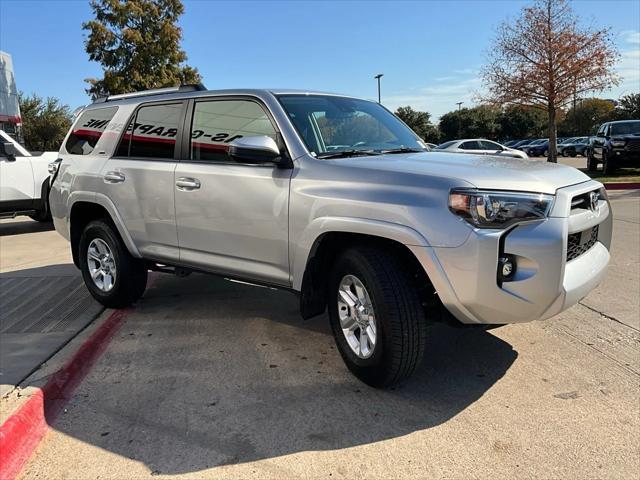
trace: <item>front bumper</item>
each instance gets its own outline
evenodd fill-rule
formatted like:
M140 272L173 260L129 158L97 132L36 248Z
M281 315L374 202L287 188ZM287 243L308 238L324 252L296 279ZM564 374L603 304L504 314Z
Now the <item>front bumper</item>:
M612 226L612 216L607 196L600 199L596 212L583 208L571 208L572 199L588 192L601 189L599 182L590 181L558 190L553 208L548 219L541 222L522 224L505 231L474 229L465 244L454 248L424 247L410 247L425 269L445 307L461 322L471 324L508 324L548 318L575 304L595 288L605 275L609 260ZM597 242L576 258L567 259L568 235L590 230L597 226ZM516 259L517 269L512 281L501 283L497 279L498 258L502 253L511 255Z

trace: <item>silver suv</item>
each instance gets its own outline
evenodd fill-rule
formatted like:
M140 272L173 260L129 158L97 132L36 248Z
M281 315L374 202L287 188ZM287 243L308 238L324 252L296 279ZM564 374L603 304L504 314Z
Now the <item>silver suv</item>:
M289 90L245 90L205 91L200 85L112 96L90 105L78 115L61 149L61 160L49 194L56 230L71 242L74 262L80 268L90 293L107 307L126 307L140 298L145 290L148 270L201 271L287 289L299 295L301 314L305 319L328 311L337 346L349 370L369 385L385 387L406 379L422 360L429 322L451 318L464 324L505 324L548 318L577 303L601 281L608 263L612 229L611 209L603 186L574 168L544 162L480 155L433 152L402 122L378 103L338 95Z

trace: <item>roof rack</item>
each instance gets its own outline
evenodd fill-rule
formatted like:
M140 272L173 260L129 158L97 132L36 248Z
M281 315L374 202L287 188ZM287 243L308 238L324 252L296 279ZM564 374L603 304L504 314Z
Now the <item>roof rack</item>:
M96 99L93 103L101 103L131 98L168 94L173 93L185 92L202 91L206 90L206 88L201 82L196 84L184 84L179 86L154 89L128 93L105 96Z

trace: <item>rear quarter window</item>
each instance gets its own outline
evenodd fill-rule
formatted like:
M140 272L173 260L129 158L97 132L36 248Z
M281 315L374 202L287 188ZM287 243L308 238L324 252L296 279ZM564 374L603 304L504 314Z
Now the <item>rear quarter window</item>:
M87 155L92 153L95 147L117 110L117 107L107 107L109 108L94 109L83 112L75 123L65 145L66 151L71 154L82 155Z

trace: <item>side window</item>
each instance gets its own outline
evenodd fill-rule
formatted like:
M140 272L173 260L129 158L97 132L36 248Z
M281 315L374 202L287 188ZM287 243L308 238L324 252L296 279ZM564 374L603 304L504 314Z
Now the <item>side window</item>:
M134 157L164 158L169 159L174 158L174 154L179 123L183 107L181 102L174 104L142 106L138 111L134 122L128 126L117 152L117 155L126 155L126 143L130 141L129 156Z
M190 160L197 160L225 162L231 161L227 154L230 142L240 137L266 135L277 141L277 134L267 114L258 103L248 100L213 100L195 102L191 131Z
M490 141L480 141L481 149L484 150L491 150L493 151L502 150L502 148L500 145Z
M460 146L461 149L466 150L478 150L479 146L477 141L466 141L468 142L463 142Z
M607 125L605 124L598 129L597 134L598 136L603 135Z
M111 107L107 108L95 109L83 112L75 123L72 131L65 145L65 149L72 154L83 155L87 155L91 153L113 117L117 111L117 107Z

